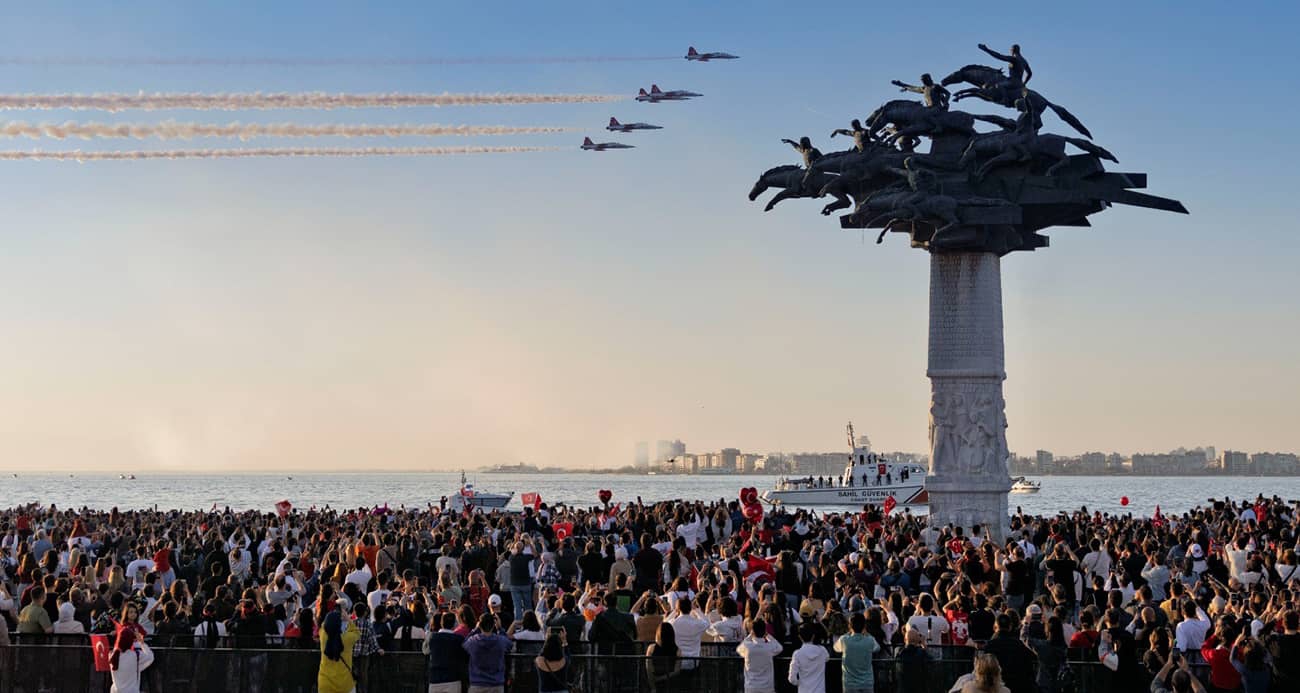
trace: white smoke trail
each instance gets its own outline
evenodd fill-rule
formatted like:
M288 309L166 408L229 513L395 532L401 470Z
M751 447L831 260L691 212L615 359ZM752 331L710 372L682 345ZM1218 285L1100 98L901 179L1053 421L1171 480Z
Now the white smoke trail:
M628 97L617 95L501 93L491 94L378 93L364 94L312 92L300 93L217 93L91 94L0 94L0 110L51 110L55 109L116 111L181 109L202 110L329 109L375 107L451 106L602 103L622 100Z
M426 147L324 148L260 148L238 149L96 151L0 151L0 161L36 160L75 161L79 162L166 159L279 158L288 157L408 157L555 151L565 149L560 147L512 146L476 146L472 147Z
M421 66L566 64L581 63L613 63L681 60L683 56L493 56L458 58L428 56L380 58L332 58L260 57L228 58L195 56L170 58L160 57L113 57L101 58L68 56L62 57L34 58L17 56L0 56L0 66L71 67L127 67L136 66L169 67L386 67Z
M257 137L322 137L329 136L352 137L449 136L544 134L570 132L576 128L552 126L501 126L414 124L379 125L363 124L244 124L238 123L218 124L166 121L154 124L127 124L66 122L58 124L11 121L0 125L0 137L7 138L25 137L35 139L45 137L59 139L75 138L84 139L106 138L159 139L163 140L217 137L234 137L246 140Z

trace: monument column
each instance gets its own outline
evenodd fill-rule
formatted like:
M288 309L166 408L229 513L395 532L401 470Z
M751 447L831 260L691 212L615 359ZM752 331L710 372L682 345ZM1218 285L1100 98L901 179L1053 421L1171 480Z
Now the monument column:
M1000 268L1000 257L990 252L931 252L930 314L927 376L931 379L930 434L930 473L926 482L929 499L930 526L940 528L951 523L968 531L974 525L981 525L986 535L1000 542L1005 538L1009 522L1007 494L1012 486L1007 467L1006 421L1002 385L1005 378Z

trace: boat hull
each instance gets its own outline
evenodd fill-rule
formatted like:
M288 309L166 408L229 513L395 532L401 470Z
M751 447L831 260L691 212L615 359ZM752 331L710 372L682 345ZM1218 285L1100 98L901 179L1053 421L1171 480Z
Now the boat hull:
M477 494L471 498L458 495L452 496L450 504L453 510L463 510L467 501L471 505L477 509L489 510L505 508L513 498L513 494Z
M860 506L866 504L881 505L888 497L893 497L899 505L912 505L925 504L929 499L923 484L901 484L892 486L798 488L781 490L777 489L764 491L761 498L773 504L800 506Z

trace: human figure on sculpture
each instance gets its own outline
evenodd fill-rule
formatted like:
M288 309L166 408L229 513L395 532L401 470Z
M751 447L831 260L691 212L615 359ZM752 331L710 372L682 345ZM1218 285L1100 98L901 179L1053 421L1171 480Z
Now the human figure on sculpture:
M809 177L813 171L813 164L823 156L819 149L815 148L812 144L809 137L803 135L798 142L788 139L783 139L780 141L790 144L795 150L801 154L805 170L803 181L803 187L807 187Z
M840 128L833 131L830 135L831 139L838 135L850 136L854 139L855 149L859 152L865 152L866 148L872 141L871 132L862 126L859 119L853 119L851 122L851 129Z
M901 91L922 94L924 103L928 107L944 111L948 110L951 95L943 85L934 83L930 74L926 73L921 76L921 85L911 85L898 80L892 80L892 84L899 87Z
M1013 86L1025 86L1032 77L1032 70L1028 62L1022 55L1018 44L1013 44L1010 51L1010 55L1004 55L989 48L981 42L977 47L994 58L1008 64L1008 82Z

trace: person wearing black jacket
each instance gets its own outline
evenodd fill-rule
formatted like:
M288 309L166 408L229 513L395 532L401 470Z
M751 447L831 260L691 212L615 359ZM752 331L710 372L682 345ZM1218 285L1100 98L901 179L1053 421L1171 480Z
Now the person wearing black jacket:
M1275 690L1284 691L1300 690L1300 613L1288 610L1283 617L1284 634L1274 633L1269 635L1266 642L1272 661L1272 686Z
M996 619L995 634L984 646L984 651L995 656L1001 668L1003 681L1011 693L1036 693L1035 666L1037 659L1035 652L1023 643L1017 636L1012 618L1006 614L999 614Z
M617 610L618 595L613 592L607 592L603 598L604 610L594 618L587 638L595 648L597 653L625 654L626 649L621 645L630 645L636 638L636 624L633 615Z

